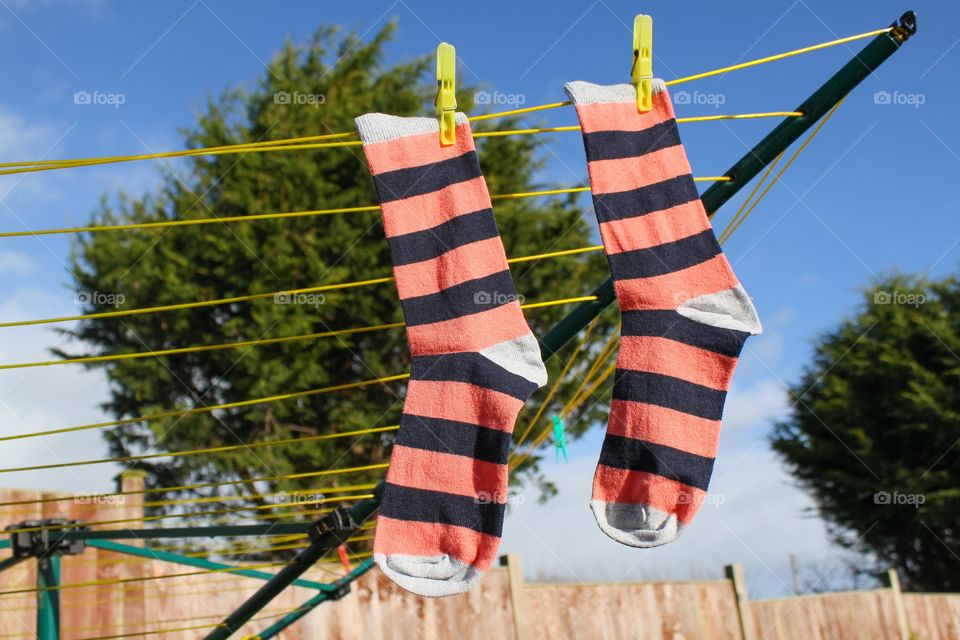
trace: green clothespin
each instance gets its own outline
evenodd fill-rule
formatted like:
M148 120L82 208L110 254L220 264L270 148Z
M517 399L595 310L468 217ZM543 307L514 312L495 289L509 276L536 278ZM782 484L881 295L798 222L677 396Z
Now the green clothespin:
M568 458L564 428L564 423L561 417L557 415L552 416L553 423L554 439L555 447L556 461L559 462L561 452L566 463L569 462Z

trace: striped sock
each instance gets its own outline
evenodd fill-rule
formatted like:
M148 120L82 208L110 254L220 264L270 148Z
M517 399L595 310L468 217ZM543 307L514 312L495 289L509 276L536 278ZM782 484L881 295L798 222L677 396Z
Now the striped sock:
M437 119L368 114L356 119L364 150L377 189L412 356L411 373L398 437L393 449L377 525L373 556L383 572L405 589L424 596L440 596L466 592L494 562L498 550L507 497L508 474L507 461L515 419L527 398L547 380L538 344L525 322L517 297L466 117L457 113L456 145L440 147Z
M672 541L691 520L705 497L717 449L723 404L734 368L746 338L762 331L754 307L720 248L700 201L678 133L671 101L661 80L655 80L652 111L638 114L633 85L600 86L582 82L567 83L565 89L574 103L582 126L595 209L622 316L621 339L608 427L594 481L591 507L601 529L614 540L636 547L652 547Z

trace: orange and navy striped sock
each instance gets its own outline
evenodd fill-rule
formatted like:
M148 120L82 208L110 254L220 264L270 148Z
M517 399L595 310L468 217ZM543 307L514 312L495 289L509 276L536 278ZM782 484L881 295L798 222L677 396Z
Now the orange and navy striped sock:
M455 145L441 147L436 118L405 118L371 113L356 119L365 154L377 189L412 356L411 371L398 437L394 446L379 514L373 556L383 572L403 587L422 596L441 596L464 592L483 575L496 558L507 500L508 480L507 459L515 420L526 399L547 380L539 348L522 315L467 119L458 112Z
M568 83L565 90L573 101L582 126L595 211L622 315L621 339L608 427L594 481L591 507L601 529L614 540L636 547L652 547L672 541L691 521L705 497L717 450L722 411L731 376L746 338L762 331L756 311L720 248L700 200L678 132L673 108L663 82L655 79L652 110L638 113L633 85L600 86L582 82Z

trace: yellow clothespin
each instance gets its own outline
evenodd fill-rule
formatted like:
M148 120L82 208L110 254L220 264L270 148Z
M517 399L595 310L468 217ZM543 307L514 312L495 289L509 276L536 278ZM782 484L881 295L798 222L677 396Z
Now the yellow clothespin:
M456 87L455 78L456 56L454 47L447 43L441 43L437 48L437 93L435 101L436 111L439 118L439 126L440 142L442 146L452 146L455 142L455 115L457 104L455 91Z
M649 112L652 107L652 80L653 76L652 67L652 40L653 34L652 17L644 14L635 15L633 30L633 65L631 71L633 83L637 89L637 108L639 112Z

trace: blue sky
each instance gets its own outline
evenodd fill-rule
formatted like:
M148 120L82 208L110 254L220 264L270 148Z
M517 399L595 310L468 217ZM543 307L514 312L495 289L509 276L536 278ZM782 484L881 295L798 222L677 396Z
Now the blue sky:
M952 179L960 168L960 129L956 127L960 7L954 3L798 2L648 3L641 7L655 19L655 75L670 79L886 26L908 8L918 10L920 33L852 94L725 248L760 311L767 333L749 342L731 392L713 491L724 503L706 506L689 533L666 548L642 552L616 545L596 530L586 505L600 430L573 446L571 463L548 470L562 488L559 498L541 507L531 494L511 512L503 548L524 553L529 575L585 580L718 574L724 562L743 561L756 595L777 595L788 591L787 557L794 552L802 563L832 563L837 557L818 520L803 515L810 502L793 487L763 441L771 422L784 412L784 384L796 380L816 336L856 310L860 289L891 269L942 276L956 271L960 253L960 199ZM0 104L0 161L149 152L182 148L177 128L191 125L207 97L233 85L254 83L286 37L301 43L321 24L338 24L372 34L391 16L400 19L398 36L388 49L391 62L432 52L441 39L456 44L462 80L533 105L561 100L563 83L577 79L603 83L624 82L629 76L632 15L641 5L609 1L530 3L491 1L467 10L440 2L278 3L202 0L152 3L0 0L0 49L6 62ZM84 224L103 193L141 193L159 182L156 162L0 177L0 229L13 230ZM673 88L701 97L676 108L680 116L792 109L864 45L858 42ZM61 368L0 373L0 417L5 430L30 431L96 420L107 388L99 375ZM75 313L74 293L66 287L67 238L0 239L0 318L7 320ZM681 131L696 175L720 175L775 123L759 121L683 124ZM0 461L95 458L105 452L95 433L1 447ZM97 467L75 472L5 475L0 485L104 491L115 468ZM578 134L556 134L548 143L544 182L571 183L585 179L583 151ZM3 362L42 359L58 339L49 329L7 329L0 336ZM122 95L121 105L75 105L75 92ZM537 113L531 124L575 124L570 108ZM877 91L900 97L901 104L877 104ZM723 225L740 200L722 210L714 224Z

